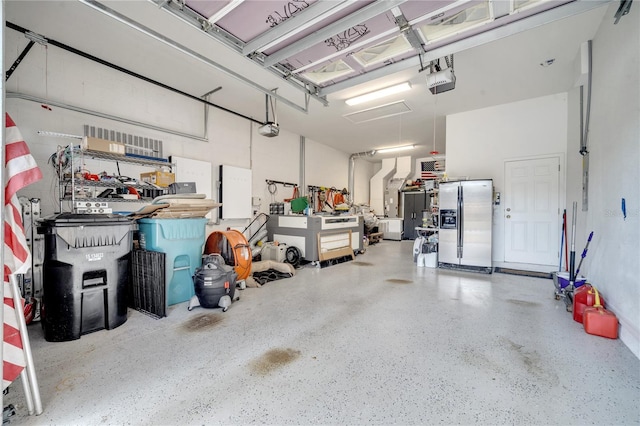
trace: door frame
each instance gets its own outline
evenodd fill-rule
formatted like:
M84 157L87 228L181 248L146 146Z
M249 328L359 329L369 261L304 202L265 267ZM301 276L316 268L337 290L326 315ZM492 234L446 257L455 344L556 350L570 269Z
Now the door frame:
M559 217L560 222L562 217L561 213L566 207L566 196L567 192L566 183L566 171L567 173L566 154L563 152L545 154L529 156L504 158L502 169L502 191L506 191L506 163L514 161L522 161L543 159L550 158L557 158L560 165L558 188L558 204L560 212ZM506 255L506 244L505 240L506 234L506 224L504 196L502 196L498 211L500 215L500 220L502 231L501 240L502 250L498 267L501 264L513 267L513 263L505 261Z

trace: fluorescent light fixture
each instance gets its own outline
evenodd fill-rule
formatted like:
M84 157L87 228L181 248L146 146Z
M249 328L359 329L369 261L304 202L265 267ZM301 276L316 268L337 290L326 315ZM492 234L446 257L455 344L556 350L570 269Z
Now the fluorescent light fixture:
M373 100L392 95L398 93L406 91L411 89L411 86L409 82L405 82L397 85L392 86L376 91L372 92L352 98L346 100L345 103L351 106L356 105Z
M415 148L415 145L406 145L404 146L391 147L389 148L377 149L376 148L375 153L386 153L399 151L410 150Z

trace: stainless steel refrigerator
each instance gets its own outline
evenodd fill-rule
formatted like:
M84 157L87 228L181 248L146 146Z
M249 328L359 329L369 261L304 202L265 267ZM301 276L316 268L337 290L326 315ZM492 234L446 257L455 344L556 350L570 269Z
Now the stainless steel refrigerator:
M492 180L467 180L469 181L443 182L439 186L440 222L438 262L440 267L447 268L458 268L488 273L492 273L492 227L493 205L493 187Z

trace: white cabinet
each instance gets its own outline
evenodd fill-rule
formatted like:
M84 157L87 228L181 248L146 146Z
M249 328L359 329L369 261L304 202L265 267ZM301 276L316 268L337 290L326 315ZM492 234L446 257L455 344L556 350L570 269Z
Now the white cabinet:
M380 231L383 232L383 239L388 240L394 240L398 241L402 240L403 234L403 219L391 218L384 218L379 221L380 225L379 226Z

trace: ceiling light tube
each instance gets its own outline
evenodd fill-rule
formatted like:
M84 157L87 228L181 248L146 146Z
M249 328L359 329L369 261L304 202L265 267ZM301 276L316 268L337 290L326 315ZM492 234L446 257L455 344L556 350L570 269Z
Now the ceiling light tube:
M386 153L399 151L410 150L415 148L415 145L406 145L404 146L391 147L389 148L377 149L376 148L375 153Z
M345 103L351 106L356 105L373 100L392 95L398 93L410 90L411 86L409 82L405 82L397 85L392 86L376 91L368 93L352 98L346 100Z

